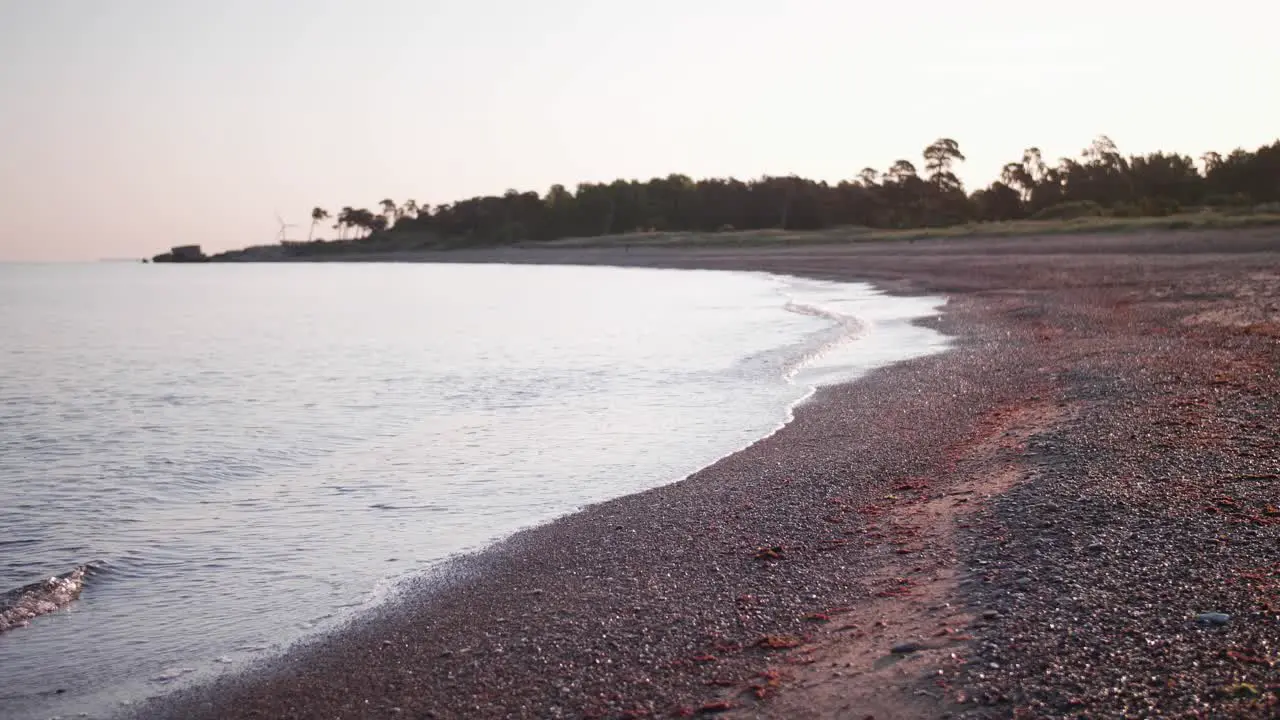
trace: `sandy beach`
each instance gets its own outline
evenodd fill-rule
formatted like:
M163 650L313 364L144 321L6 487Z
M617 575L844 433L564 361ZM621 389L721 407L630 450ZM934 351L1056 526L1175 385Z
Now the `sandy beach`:
M930 718L1275 717L1280 711L1280 562L1280 371L1280 234L1273 229L1214 234L1201 232L748 248L620 248L474 251L364 260L575 263L763 271L874 283L888 292L946 294L945 314L929 322L956 339L954 350L876 371L859 381L821 390L782 431L673 485L617 499L520 534L457 564L389 607L248 673L134 708L144 718L653 718L711 716L743 718Z

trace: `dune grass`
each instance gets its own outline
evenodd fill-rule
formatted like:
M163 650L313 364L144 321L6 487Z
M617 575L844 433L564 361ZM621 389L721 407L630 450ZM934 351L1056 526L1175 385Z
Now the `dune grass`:
M216 261L238 261L308 259L338 260L371 255L390 257L402 254L465 249L511 247L534 249L608 248L757 247L842 244L887 241L939 240L950 238L1036 237L1049 235L1149 232L1196 229L1209 230L1229 230L1280 225L1280 209L1274 211L1268 206L1263 210L1205 210L1158 217L1127 217L1093 216L1069 219L1008 221L896 230L849 226L807 231L773 229L714 232L643 232L542 241L478 245L465 238L442 238L432 233L410 232L392 232L357 241L332 242L315 245L299 243L290 247L260 246L220 254L211 258Z
M522 243L523 247L589 248L612 247L696 247L719 246L829 244L857 242L983 237L1003 237L1098 233L1117 233L1196 229L1237 229L1280 225L1280 213L1233 214L1206 211L1158 217L1088 217L1063 220L1024 220L968 224L944 227L891 230L852 226L810 231L758 230L704 233L694 232L668 232L634 233L595 237L569 238L539 243Z

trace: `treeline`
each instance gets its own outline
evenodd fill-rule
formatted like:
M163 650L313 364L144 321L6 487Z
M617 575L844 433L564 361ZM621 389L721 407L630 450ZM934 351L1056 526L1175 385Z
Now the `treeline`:
M715 231L761 229L810 230L844 225L891 229L937 227L971 222L1074 217L1086 215L1139 216L1168 215L1193 206L1250 206L1280 202L1280 140L1251 152L1239 148L1225 156L1210 151L1196 163L1190 156L1161 152L1135 156L1124 156L1108 137L1099 137L1076 158L1063 158L1050 165L1037 148L1028 148L1019 160L1004 165L1000 177L985 187L968 193L953 169L966 159L956 141L942 138L923 149L921 166L903 158L884 171L866 167L855 178L834 184L792 176L743 181L735 178L694 180L679 173L643 182L631 180L579 184L573 191L556 184L543 194L510 190L501 196L479 197L433 206L383 200L375 210L346 207L332 214L319 207L312 212L312 230L331 217L344 245L358 245L377 237L407 233L449 239L456 245L499 244L651 231Z

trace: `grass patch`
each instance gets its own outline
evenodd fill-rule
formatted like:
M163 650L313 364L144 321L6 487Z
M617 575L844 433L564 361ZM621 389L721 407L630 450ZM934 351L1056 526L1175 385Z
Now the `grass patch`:
M895 230L850 226L808 231L758 230L712 232L650 232L515 243L478 243L469 238L440 237L432 233L397 232L375 235L369 239L254 247L213 256L214 261L342 259L372 256L390 257L424 251L503 248L648 248L763 247L973 238L1029 237L1074 234L1149 232L1192 229L1227 230L1280 225L1280 208L1261 206L1253 208L1208 209L1157 217L1091 216L978 223L940 227Z
M768 245L804 245L883 241L905 241L956 238L987 238L1073 234L1142 232L1193 229L1237 229L1280 225L1280 213L1227 214L1202 210L1159 217L1098 217L1094 216L1052 220L1025 220L966 224L946 227L892 230L857 227L843 227L810 231L759 230L706 233L681 232L633 233L607 236L563 239L541 243L522 243L521 247L588 248L617 247L730 247Z

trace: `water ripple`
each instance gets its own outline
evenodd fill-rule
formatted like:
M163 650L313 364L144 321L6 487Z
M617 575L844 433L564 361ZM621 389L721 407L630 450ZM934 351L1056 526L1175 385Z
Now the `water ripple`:
M485 266L0 266L0 469L8 494L0 505L0 592L95 559L96 568L77 603L0 637L0 716L17 719L96 712L251 660L385 597L395 580L425 570L440 559L592 502L669 482L773 430L807 391L804 367L840 368L844 378L885 362L941 348L937 335L907 322L934 309L928 301L884 298L866 288L748 274ZM865 337L839 318L868 320ZM787 302L817 311L787 312Z

